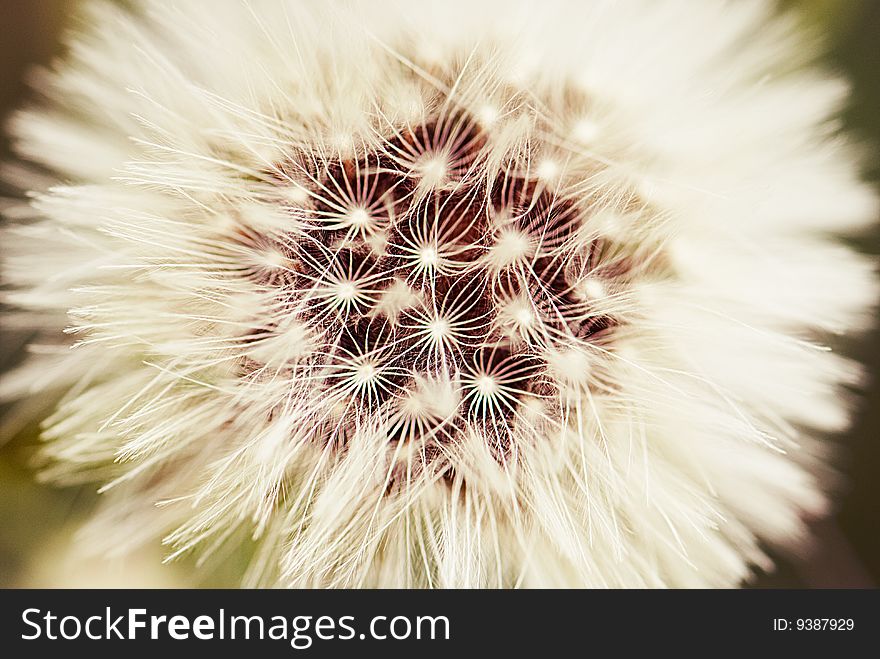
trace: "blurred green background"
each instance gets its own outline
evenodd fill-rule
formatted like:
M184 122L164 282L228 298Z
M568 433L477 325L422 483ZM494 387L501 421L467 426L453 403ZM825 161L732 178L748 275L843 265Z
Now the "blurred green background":
M158 544L127 560L110 562L80 555L71 540L77 526L97 500L92 487L58 489L36 483L31 465L38 429L20 425L14 415L6 413L0 426L0 587L98 587L131 586L150 587L235 585L235 559L213 568L196 570L187 561L162 566L162 547ZM753 585L804 587L875 587L880 581L880 341L880 329L846 346L844 350L865 362L876 380L863 393L853 429L841 441L840 468L849 478L838 499L838 511L832 518L815 526L815 545L798 556L779 557L779 568L772 574L760 575ZM863 140L874 155L865 165L865 177L880 187L880 70L880 0L788 0L780 3L780 10L797 12L806 29L820 34L827 45L825 57L828 66L844 73L853 84L853 94L843 117L848 128ZM26 76L30 66L48 62L63 51L60 38L77 0L0 0L0 118L28 99ZM0 373L18 360L27 337L8 331L0 335ZM880 229L856 239L861 250L880 255ZM0 158L9 158L8 143L0 136Z

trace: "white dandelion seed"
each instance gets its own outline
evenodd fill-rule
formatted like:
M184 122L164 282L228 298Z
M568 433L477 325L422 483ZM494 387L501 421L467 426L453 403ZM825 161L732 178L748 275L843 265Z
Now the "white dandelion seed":
M162 2L132 9L93 3L66 59L37 83L47 100L16 115L10 129L19 155L35 167L13 181L33 192L4 232L6 298L40 336L24 366L4 379L3 397L43 396L58 401L45 423L47 475L60 481L100 480L104 503L91 526L90 543L121 554L162 537L172 557L195 550L203 558L246 533L257 541L245 584L300 586L733 586L767 561L760 544L795 542L826 502L813 467L827 452L817 437L848 423L843 387L859 381L859 367L822 346L829 333L859 330L876 295L872 264L828 236L865 226L876 216L875 198L858 179L853 147L835 133L834 117L847 90L840 80L800 65L803 47L786 18L772 18L761 2L434 3L320 5L293 1L240 3Z

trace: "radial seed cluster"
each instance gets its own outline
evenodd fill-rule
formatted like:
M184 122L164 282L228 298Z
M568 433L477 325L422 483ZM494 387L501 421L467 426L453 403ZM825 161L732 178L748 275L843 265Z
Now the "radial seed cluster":
M617 321L604 298L624 292L625 260L612 257L590 216L597 214L588 203L575 204L562 186L559 163L505 162L491 178L486 175L488 131L465 112L441 114L424 123L390 130L379 151L354 151L347 157L316 159L308 152L277 167L278 186L286 191L290 229L268 236L238 226L241 244L257 252L259 264L247 272L255 284L272 293L275 304L302 329L303 349L283 367L310 389L308 396L322 404L314 419L322 428L314 437L343 450L351 434L368 431L381 433L389 442L406 444L402 454L420 456L408 469L431 469L436 477L452 480L455 470L450 455L460 433L479 433L499 464L517 461L517 439L538 436L534 423L564 425L562 396L591 386L590 359L612 349L611 333ZM243 377L264 377L268 364L249 356L243 365ZM253 340L271 338L275 326L256 328Z

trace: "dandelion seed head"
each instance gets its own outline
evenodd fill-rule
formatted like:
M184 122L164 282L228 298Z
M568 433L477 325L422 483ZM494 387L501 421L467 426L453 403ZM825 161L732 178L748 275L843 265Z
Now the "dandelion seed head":
M421 180L421 184L428 189L432 189L440 187L447 181L449 167L447 157L441 153L428 153L421 157L415 168Z
M761 542L792 542L804 535L803 516L822 513L826 504L812 466L822 451L815 434L846 426L842 389L859 381L858 365L816 346L825 332L859 329L876 294L871 264L828 236L867 225L876 212L875 196L859 181L851 145L820 130L841 97L837 80L788 64L782 29L758 2L560 4L555 11L492 2L409 7L384 2L328 8L292 2L158 4L141 13L97 3L68 60L42 81L48 105L23 111L11 126L19 154L66 183L56 186L30 176L33 203L9 233L8 296L49 346L4 381L3 395L53 394L60 403L45 422L47 476L63 482L100 479L105 503L92 525L91 542L119 553L162 537L172 558L190 551L206 556L242 536L255 538L245 585L434 587L441 586L733 586L767 563Z
M499 269L511 266L515 264L525 264L534 252L534 246L528 234L519 230L507 228L501 231L490 248L490 257L493 266Z
M492 397L496 395L499 389L498 384L495 379L488 375L482 375L476 379L475 384L480 395L487 397Z
M436 268L439 263L439 255L436 247L432 246L425 246L418 249L418 260L420 265L427 269Z
M351 210L348 215L348 220L353 226L360 227L364 227L370 225L372 219L366 209L359 207Z
M351 281L344 281L338 283L336 290L336 294L339 300L346 302L349 302L357 298L358 290L356 284Z
M442 317L437 317L429 321L427 325L427 331L428 335L436 344L440 344L448 340L452 337L451 326L448 320Z

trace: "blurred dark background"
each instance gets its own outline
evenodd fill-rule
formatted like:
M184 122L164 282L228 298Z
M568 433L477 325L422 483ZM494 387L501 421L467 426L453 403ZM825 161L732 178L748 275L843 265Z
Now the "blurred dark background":
M159 545L122 563L85 558L72 549L71 536L96 499L92 487L58 489L36 483L30 464L37 438L37 428L18 425L7 413L0 432L0 586L148 586L235 585L233 564L195 573L186 562L162 567ZM779 556L779 568L771 574L757 576L755 587L876 587L880 581L880 329L845 346L844 350L866 363L875 381L863 392L853 428L840 442L840 467L849 481L838 498L838 511L832 518L815 525L815 545L798 556ZM853 86L853 94L843 117L849 131L866 143L871 156L865 164L864 177L880 187L880 0L789 0L780 2L780 10L796 12L807 30L819 34L826 44L826 65L847 75ZM32 65L46 63L61 53L60 35L78 0L0 0L0 118L28 99L26 75ZM0 372L17 361L26 337L8 332L0 334ZM855 238L860 250L880 255L880 229ZM0 159L9 158L8 142L0 135Z

